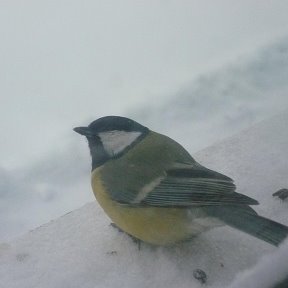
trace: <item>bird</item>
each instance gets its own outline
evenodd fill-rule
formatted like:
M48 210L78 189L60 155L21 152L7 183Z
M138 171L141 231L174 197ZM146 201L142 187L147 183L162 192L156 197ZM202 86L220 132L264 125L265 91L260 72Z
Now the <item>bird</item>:
M199 234L215 227L226 225L230 226L273 245L278 246L288 235L288 227L284 225L259 215L249 206L259 204L258 201L236 191L236 187L232 179L225 175L207 168L198 163L187 150L174 140L162 134L153 131L132 119L120 116L105 116L94 121L87 126L76 127L73 130L87 138L92 160L91 185L96 199L104 211L118 228L139 241L158 246L169 246L190 240Z

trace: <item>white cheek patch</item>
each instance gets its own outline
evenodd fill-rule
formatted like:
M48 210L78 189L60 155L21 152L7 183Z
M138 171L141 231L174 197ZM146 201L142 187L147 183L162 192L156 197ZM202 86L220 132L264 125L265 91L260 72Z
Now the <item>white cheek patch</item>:
M136 132L116 131L110 131L108 132L102 132L98 134L105 150L110 156L116 155L123 151L123 150L134 142L141 134L141 132Z

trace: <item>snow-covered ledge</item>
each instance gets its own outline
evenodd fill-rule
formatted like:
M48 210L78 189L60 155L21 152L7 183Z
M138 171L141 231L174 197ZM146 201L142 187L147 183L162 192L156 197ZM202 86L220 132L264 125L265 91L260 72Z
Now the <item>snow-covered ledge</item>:
M218 228L201 235L185 245L168 249L150 247L143 244L140 250L130 238L109 226L110 222L95 201L79 209L41 227L11 242L0 244L0 287L20 288L50 288L79 287L83 288L108 287L151 287L203 287L201 283L193 277L193 270L202 269L207 275L206 287L234 287L270 287L277 279L282 280L288 273L288 244L276 248L240 232L227 227ZM205 149L194 155L197 161L208 167L215 169L233 178L239 191L258 200L260 204L256 209L262 215L288 225L288 202L271 196L274 192L282 188L288 188L288 128L288 113L284 113L269 120L263 122L241 133Z

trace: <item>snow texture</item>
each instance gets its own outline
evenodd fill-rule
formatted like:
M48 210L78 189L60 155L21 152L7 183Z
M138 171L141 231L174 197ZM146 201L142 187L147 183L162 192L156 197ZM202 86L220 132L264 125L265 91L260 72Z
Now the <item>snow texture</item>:
M288 241L286 240L284 244L276 251L271 255L267 255L261 259L257 265L253 269L244 271L238 275L232 285L229 286L229 288L271 288L281 284L285 281L286 285L281 288L288 287L288 283L287 279L288 275L288 265L287 261L288 257ZM273 269L270 268L273 267Z
M287 79L288 71L288 36L260 50L254 54L236 60L229 65L210 73L200 76L185 87L181 87L177 92L171 95L171 100L155 106L153 101L150 107L142 107L133 113L134 117L139 119L157 131L162 130L164 134L168 134L174 139L181 139L181 143L191 151L198 151L211 144L203 145L203 143L212 143L230 136L276 114L283 112L288 106L288 83ZM197 137L187 137L188 130L190 135L197 135Z
M288 104L288 83L287 79L288 71L288 36L263 49L259 49L248 59L240 59L229 66L211 73L205 74L177 93L171 93L171 101L165 101L158 107L153 100L147 109L140 104L141 111L133 111L124 115L137 121L155 131L168 135L180 143L193 154L219 140L235 134L244 129L287 108ZM8 169L0 163L0 242L8 241L72 210L77 209L94 200L94 196L89 189L89 174L91 161L87 147L87 143L72 131L73 126L71 123L65 127L65 133L59 135L57 145L48 144L50 150L43 153L38 153L32 149L30 153L38 155L36 161L20 167ZM76 125L85 125L99 116L96 107L93 113L87 112L87 117L92 119L80 123L75 117L72 122ZM32 141L44 141L42 136ZM52 125L54 131L56 123L54 118ZM26 130L24 139L29 138ZM9 134L8 140L14 138Z
M92 202L15 240L0 244L0 287L11 288L48 288L52 288L133 287L187 287L191 288L206 287L220 288L257 287L267 288L288 276L288 244L276 248L257 239L228 227L221 227L200 235L190 242L171 248L156 248L144 244L139 248L129 237L110 226L110 221L96 202ZM288 225L288 201L273 198L272 194L277 190L288 187L287 173L288 169L287 157L288 153L288 112L257 125L233 137L218 143L194 155L197 161L209 168L215 169L235 179L238 191L256 199L261 203L256 210L262 215ZM207 274L207 284L202 284L192 276L195 269L202 269Z

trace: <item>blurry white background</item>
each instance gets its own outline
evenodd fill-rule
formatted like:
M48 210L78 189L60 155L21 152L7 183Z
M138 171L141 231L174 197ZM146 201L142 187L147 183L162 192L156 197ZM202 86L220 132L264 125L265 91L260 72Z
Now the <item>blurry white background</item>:
M1 132L0 153L0 241L11 238L93 200L89 184L90 161L85 141L72 131L73 126L85 125L99 117L112 114L132 117L150 128L169 135L179 141L193 153L256 122L271 116L288 107L288 17L288 1L230 0L208 1L168 1L154 0L140 1L124 0L120 1L32 0L1 0L0 5L0 98L0 128Z

